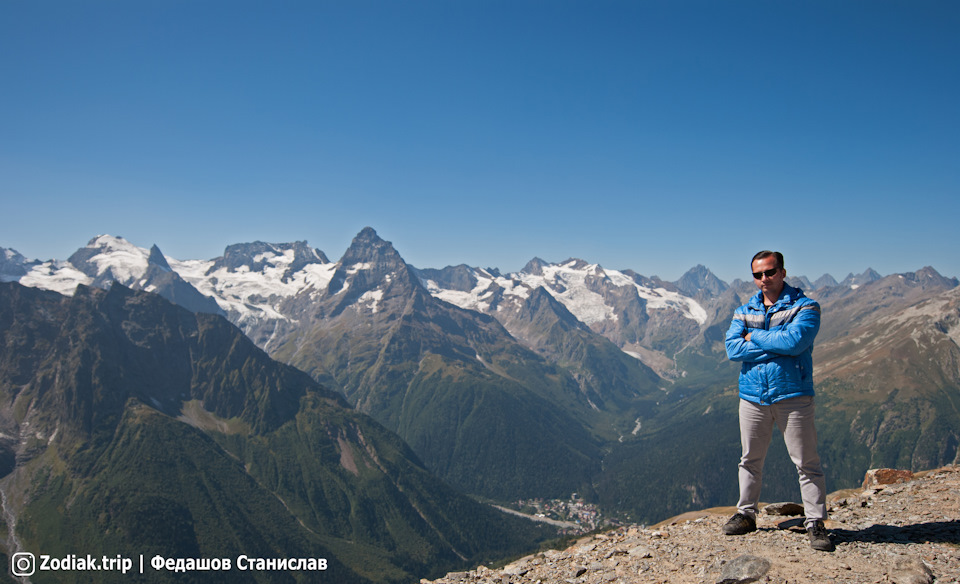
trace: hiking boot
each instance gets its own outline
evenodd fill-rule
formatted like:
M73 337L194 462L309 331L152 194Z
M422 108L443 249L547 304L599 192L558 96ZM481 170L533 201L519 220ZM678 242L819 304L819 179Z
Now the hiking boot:
M729 535L741 535L755 531L757 528L755 519L745 514L737 513L728 520L724 525L722 529L724 534Z
M821 551L833 552L835 547L828 535L825 527L823 521L818 520L806 529L807 531L812 548Z

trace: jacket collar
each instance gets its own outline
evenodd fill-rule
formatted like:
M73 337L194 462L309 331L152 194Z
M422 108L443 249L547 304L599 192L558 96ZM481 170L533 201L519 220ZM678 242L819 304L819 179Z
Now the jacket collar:
M793 287L785 282L784 287L776 302L772 307L777 307L781 305L790 304L801 298L806 296L801 289ZM748 304L751 308L761 311L766 311L763 302L762 292L758 291L750 300Z

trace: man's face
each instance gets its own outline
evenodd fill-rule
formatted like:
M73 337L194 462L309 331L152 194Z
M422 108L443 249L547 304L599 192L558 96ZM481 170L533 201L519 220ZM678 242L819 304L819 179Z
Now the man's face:
M765 295L777 297L783 289L784 284L785 270L777 268L775 255L753 261L752 266L752 272L755 274L760 273L760 279L754 278L754 282ZM775 269L775 274L769 276L764 273Z

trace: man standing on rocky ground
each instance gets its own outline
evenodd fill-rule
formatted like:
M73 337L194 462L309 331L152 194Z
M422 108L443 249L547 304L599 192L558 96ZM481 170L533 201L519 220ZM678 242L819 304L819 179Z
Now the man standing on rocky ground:
M742 451L738 474L740 495L737 513L722 527L726 535L741 535L755 531L763 467L775 422L782 431L788 452L798 471L801 494L805 512L805 525L812 548L823 551L834 551L834 546L823 525L827 515L825 479L817 452L817 438L814 420L814 389L812 379L812 350L820 325L820 305L798 289L786 284L783 256L780 252L760 251L751 261L752 274L759 291L748 303L736 310L725 340L728 358L742 363L739 378L739 417Z

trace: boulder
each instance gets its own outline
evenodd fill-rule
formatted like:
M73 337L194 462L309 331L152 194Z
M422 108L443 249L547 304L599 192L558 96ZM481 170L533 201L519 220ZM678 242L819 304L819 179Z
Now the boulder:
M914 478L914 474L908 470L901 470L884 468L868 470L865 476L862 487L865 489L876 486L900 483L909 481Z

